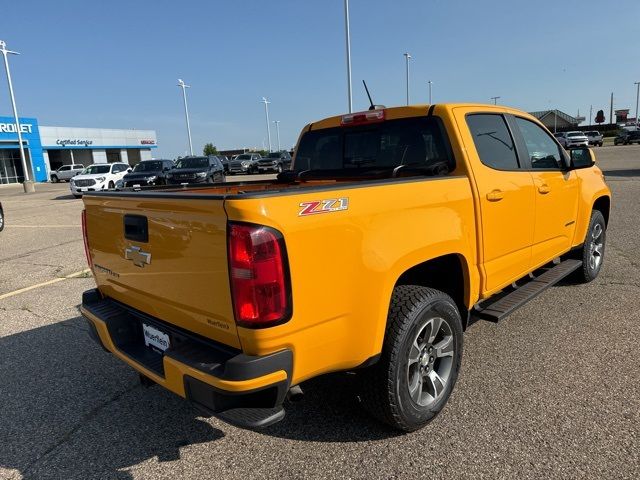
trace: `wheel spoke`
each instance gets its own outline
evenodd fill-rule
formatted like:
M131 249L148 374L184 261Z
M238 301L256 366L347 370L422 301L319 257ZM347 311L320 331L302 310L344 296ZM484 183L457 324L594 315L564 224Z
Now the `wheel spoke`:
M409 386L409 392L410 396L414 402L418 403L422 392L422 377L418 372L414 376L414 380Z
M416 338L410 349L408 360L408 365L410 366L415 363L419 361L421 351L417 338Z
M437 335L440 329L442 323L442 319L437 317L431 320L431 330L427 341L430 345L434 342Z
M599 239L602 234L602 228L600 224L596 224L594 227L593 232L593 240L595 241Z
M448 335L441 341L434 345L435 353L436 358L448 357L453 357L453 335Z
M433 389L433 395L434 399L437 399L444 389L446 384L446 383L433 369L428 375L429 381Z
M600 256L602 256L602 252L603 244L596 244L594 247L594 253Z

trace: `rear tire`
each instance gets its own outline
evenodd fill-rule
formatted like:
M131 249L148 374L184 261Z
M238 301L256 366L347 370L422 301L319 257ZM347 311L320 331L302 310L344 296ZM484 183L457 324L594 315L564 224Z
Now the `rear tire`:
M394 289L388 316L385 337L380 359L376 364L359 373L360 399L364 408L376 418L396 429L408 432L421 428L434 418L444 407L456 382L462 357L462 324L459 311L451 297L435 289L411 285L403 285Z
M590 221L585 240L582 247L573 252L572 257L581 260L583 263L581 268L574 272L571 279L578 283L588 283L594 280L598 275L602 267L604 259L606 239L606 224L603 214L597 210L593 210Z
M115 185L113 181L110 181L108 184L108 190L113 190L115 187Z
M2 209L0 209L0 230L1 232L4 228L5 223L5 219L4 214Z

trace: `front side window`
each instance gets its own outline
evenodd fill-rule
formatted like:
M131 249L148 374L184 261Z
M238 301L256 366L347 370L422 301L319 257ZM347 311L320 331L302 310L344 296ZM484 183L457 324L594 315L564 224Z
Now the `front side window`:
M547 132L535 123L520 117L516 117L516 122L523 136L528 153L532 168L537 169L559 169L563 167L563 162L559 147ZM577 135L582 135L579 131Z
M502 115L494 114L473 114L467 116L467 123L474 141L475 146L481 161L486 166L499 170L515 170L519 169L519 165L514 143L505 121Z

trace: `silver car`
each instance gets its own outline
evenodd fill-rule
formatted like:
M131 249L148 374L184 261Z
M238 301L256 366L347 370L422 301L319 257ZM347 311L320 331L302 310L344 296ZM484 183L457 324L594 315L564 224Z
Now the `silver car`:
M249 174L258 172L258 161L261 157L260 154L254 153L247 153L245 154L241 154L236 157L232 160L228 162L228 173L233 174L240 173L244 173Z
M52 172L50 176L51 182L56 183L63 181L68 181L75 176L84 170L84 165L80 164L76 164L72 165L64 165L60 167L56 170Z

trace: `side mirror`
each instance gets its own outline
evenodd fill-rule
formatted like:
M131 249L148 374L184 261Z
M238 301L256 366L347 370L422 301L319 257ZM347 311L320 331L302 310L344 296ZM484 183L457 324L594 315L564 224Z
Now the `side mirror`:
M586 147L579 147L577 148L573 148L569 150L570 158L570 168L573 169L589 168L595 165L595 156L590 148Z

